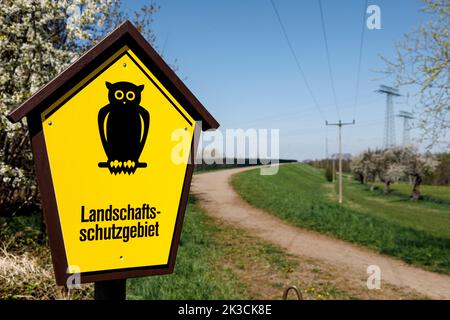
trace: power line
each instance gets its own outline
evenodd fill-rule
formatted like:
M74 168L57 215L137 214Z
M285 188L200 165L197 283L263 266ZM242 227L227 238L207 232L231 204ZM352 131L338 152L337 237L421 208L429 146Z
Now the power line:
M280 15L278 11L275 3L274 0L270 0L272 5L272 7L280 25L283 34L285 38L291 53L295 61L298 70L301 76L314 103L322 118L325 119L324 115L318 104L317 100L314 95L308 81L302 68L296 53L292 45Z
M300 110L296 110L291 112L283 113L278 112L275 114L271 114L265 115L261 117L255 117L248 121L238 122L240 125L244 124L248 124L259 123L260 121L269 120L273 121L274 120L279 120L287 118L290 119L300 116L311 115L309 114L315 113L315 109L316 109L314 105L309 105L309 106ZM363 99L359 101L371 101L364 104L367 106L375 104L379 105L379 102L373 100L372 95L368 95ZM341 109L348 109L353 108L353 99L347 101L350 103L341 104ZM328 109L334 107L334 103L329 105L322 105L321 109L326 111ZM342 108L342 106L347 106L346 108ZM295 107L298 109L298 106Z
M357 75L355 91L355 97L354 106L353 119L355 119L357 110L359 96L360 76L361 68L362 56L364 40L365 28L366 30L365 21L366 9L368 4L368 0L365 0L364 9L362 17L362 23L360 40L359 53L357 71Z
M338 118L341 119L340 111L338 105L336 92L334 82L333 72L332 71L330 57L329 51L328 42L325 25L323 10L322 6L322 2L323 1L319 0L319 4L321 20L322 30L323 35L325 43L326 55L327 57L328 69L331 85L334 101L336 107L337 115L338 113Z

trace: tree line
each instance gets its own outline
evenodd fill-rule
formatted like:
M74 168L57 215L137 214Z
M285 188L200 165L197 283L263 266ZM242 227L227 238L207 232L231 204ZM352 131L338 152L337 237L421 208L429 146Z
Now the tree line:
M408 147L398 147L390 149L369 149L354 156L347 154L343 157L342 167L344 174L352 174L354 178L362 184L372 184L376 182L381 182L385 185L384 189L385 193L389 193L391 184L397 182L411 182L412 186L411 198L416 200L420 198L420 185L424 184L429 185L435 185L450 186L450 153L445 152L433 154L429 152L422 154L418 152L416 148L410 146ZM336 178L336 173L338 170L338 161L336 156L325 159L306 160L302 162L323 170L327 180L331 182Z

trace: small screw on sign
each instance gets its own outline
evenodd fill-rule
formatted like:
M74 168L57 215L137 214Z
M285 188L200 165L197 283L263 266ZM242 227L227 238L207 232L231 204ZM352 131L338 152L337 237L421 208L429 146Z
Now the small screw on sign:
M120 256L120 260L123 261L124 259L124 257L122 256Z
M126 68L127 66L127 64L125 63L123 63L123 67Z
M52 125L52 121L49 121L48 124L50 127Z

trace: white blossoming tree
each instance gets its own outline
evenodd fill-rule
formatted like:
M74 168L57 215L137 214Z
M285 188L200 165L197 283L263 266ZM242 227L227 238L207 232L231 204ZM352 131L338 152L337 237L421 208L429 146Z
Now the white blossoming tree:
M432 153L420 154L414 147L407 147L399 147L374 151L368 150L360 154L353 158L351 167L354 174L362 179L363 183L379 181L385 183L384 191L387 195L391 190L390 187L392 183L396 182L402 178L409 177L413 177L413 187L411 193L411 200L418 200L420 197L420 186L425 176L430 175L435 171L440 163Z
M376 151L368 150L363 152L359 154L352 158L351 165L351 169L354 174L361 183L361 184L365 184L369 182L373 182L377 173L375 164L373 160Z
M378 177L379 180L385 184L384 191L385 195L386 194L390 193L391 189L390 188L391 184L397 181L404 175L403 171L399 167L401 166L401 162L398 156L398 149L386 149L384 150L376 150L373 158L373 162L375 169L375 177Z
M27 131L27 125L25 120L13 126L6 118L7 113L13 108L21 103L34 92L71 63L83 52L129 16L121 10L121 0L1 0L0 5L0 215L12 214L25 204L37 204L37 192ZM150 28L153 16L158 9L157 5L151 4L143 7L130 18L149 41L154 43L155 37Z
M414 150L410 148L406 154L403 160L405 167L405 173L409 176L413 178L413 185L410 197L412 201L413 200L419 200L421 196L420 189L421 184L425 176L431 174L435 171L439 164L439 162L434 155L430 153L422 154L418 153Z
M407 98L412 97L408 102L413 103L414 110L418 115L418 125L422 130L421 140L428 143L429 147L439 145L449 148L450 144L447 136L450 129L450 34L450 5L448 0L423 0L425 5L423 11L428 14L429 21L419 26L416 30L405 35L403 39L395 44L396 56L392 60L383 58L386 64L384 73L389 76L395 85L402 88Z

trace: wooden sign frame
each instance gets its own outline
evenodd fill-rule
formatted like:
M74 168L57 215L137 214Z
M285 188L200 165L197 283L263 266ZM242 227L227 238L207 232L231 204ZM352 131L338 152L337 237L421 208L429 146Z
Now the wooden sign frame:
M129 21L125 21L95 46L8 115L8 119L15 123L26 117L27 119L38 184L51 250L53 264L57 285L65 285L69 276L68 265L59 215L42 124L41 113L56 100L65 94L111 56L124 46L128 46L158 79L161 83L186 110L195 121L201 121L203 130L219 128L219 124L138 31ZM184 216L188 200L189 191L194 167L194 151L198 141L193 137L188 163L185 175L169 257L168 264L163 265L80 273L80 279L82 283L93 282L172 273L174 269Z

